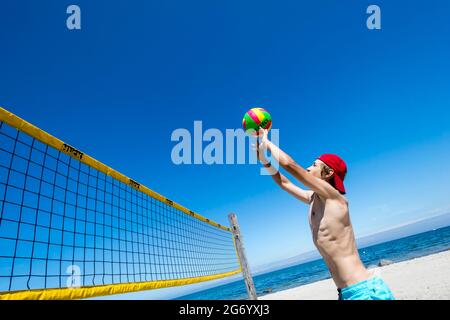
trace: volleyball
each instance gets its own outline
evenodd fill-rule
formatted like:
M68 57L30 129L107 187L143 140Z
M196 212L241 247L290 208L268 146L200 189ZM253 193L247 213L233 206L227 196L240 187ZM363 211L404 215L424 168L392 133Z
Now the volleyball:
M262 108L252 108L245 114L243 120L242 119L243 128L247 134L251 134L257 136L260 128L270 130L272 124L272 120L271 116L268 111Z

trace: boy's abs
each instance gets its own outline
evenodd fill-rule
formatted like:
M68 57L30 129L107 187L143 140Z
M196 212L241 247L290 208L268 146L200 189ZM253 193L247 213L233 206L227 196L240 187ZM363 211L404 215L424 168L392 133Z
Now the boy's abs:
M325 261L330 271L332 277L338 289L339 288L344 288L351 285L358 283L365 280L370 277L370 274L364 266L361 261L358 254L347 256L329 256L323 248L317 247Z

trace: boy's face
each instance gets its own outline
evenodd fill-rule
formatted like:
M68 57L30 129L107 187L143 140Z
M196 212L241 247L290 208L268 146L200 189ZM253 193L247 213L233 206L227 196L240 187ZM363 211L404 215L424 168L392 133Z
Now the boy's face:
M324 165L324 164L321 160L317 159L316 159L310 167L306 169L307 171L315 177L320 179L324 179L322 177L322 169Z

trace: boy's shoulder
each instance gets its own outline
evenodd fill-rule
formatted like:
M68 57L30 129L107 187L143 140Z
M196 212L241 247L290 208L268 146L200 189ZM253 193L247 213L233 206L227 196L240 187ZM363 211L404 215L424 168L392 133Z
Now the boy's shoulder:
M337 197L333 198L324 198L317 193L318 192L313 192L312 196L311 197L311 203L313 202L315 198L321 199L319 200L324 203L329 201L332 202L336 202L347 207L349 203L347 197L346 199L345 195L339 193L339 194Z

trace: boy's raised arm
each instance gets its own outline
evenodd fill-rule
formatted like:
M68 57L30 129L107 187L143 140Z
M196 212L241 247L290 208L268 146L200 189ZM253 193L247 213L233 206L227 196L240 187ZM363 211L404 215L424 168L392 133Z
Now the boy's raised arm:
M262 150L266 148L271 152L272 156L279 164L282 167L304 185L308 187L313 191L318 193L322 197L327 199L331 199L338 198L340 195L338 191L327 182L323 180L317 178L308 173L305 169L298 164L287 154L267 139L267 130L260 129L259 134L262 137L260 146Z
M302 189L291 182L287 177L282 174L274 167L273 167L265 157L264 152L258 151L258 157L260 161L265 167L277 185L278 185L284 190L296 198L307 204L310 204L312 199L313 191L307 190Z

